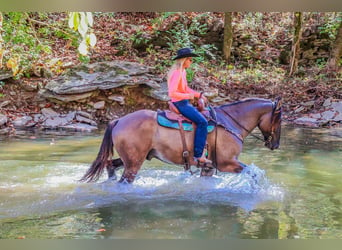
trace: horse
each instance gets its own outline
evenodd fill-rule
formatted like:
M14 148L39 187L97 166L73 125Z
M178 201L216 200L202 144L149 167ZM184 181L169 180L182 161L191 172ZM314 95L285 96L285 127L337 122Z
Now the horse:
M109 179L116 179L115 171L120 168L124 168L122 175L119 182L132 183L137 175L144 161L156 158L162 161L170 164L181 165L184 163L182 142L179 130L162 126L157 121L157 111L143 109L128 114L122 117L108 123L97 157L91 165L80 181L87 182L92 182L97 181L106 168ZM278 148L280 143L281 125L281 101L279 97L274 101L268 99L256 98L249 98L242 100L211 108L215 113L215 127L213 132L207 134L208 157L213 163L214 168L202 168L201 176L213 176L214 170L222 172L239 173L247 166L238 160L238 156L242 152L244 139L251 133L254 128L258 127L264 138L257 137L262 140L267 148L273 150ZM185 140L189 148L192 149L194 141L194 131L184 132ZM190 156L190 166L196 166L196 162L193 159L193 150L189 150ZM113 152L114 148L120 158L113 159Z

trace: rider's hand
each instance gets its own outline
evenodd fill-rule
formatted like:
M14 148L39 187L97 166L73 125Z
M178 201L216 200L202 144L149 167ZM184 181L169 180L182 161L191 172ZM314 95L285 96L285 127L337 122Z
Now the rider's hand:
M203 99L206 104L208 104L208 99L202 94L201 98Z

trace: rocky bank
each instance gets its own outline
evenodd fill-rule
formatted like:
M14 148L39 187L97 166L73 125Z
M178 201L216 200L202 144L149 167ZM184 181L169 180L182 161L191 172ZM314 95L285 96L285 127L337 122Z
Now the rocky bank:
M17 87L17 91L27 92L23 95L10 89L0 102L0 135L13 135L18 130L31 128L44 129L57 129L77 131L94 131L102 124L134 110L145 108L155 109L160 108L166 108L167 98L167 85L164 79L154 75L152 68L137 63L121 61L110 61L78 66L71 69L66 73L54 79L50 79L43 84L31 84L20 82L10 83ZM306 114L302 114L301 110L310 110L315 105L313 100L300 105L285 117L291 117L287 121L302 126L318 127L329 126L339 126L342 122L342 101L327 97L322 106ZM228 102L219 95L216 86L200 86L215 106Z

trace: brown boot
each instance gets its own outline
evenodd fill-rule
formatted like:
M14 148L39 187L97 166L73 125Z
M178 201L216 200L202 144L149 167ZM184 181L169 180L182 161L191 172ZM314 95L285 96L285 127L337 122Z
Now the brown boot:
M201 165L208 164L212 164L212 161L203 156L199 157L194 157L194 160L195 162L200 164Z

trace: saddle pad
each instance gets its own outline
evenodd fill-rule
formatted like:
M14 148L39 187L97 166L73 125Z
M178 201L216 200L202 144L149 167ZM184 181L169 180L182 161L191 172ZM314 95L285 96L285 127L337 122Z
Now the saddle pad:
M177 129L181 129L179 127L178 121L172 121L166 118L164 114L163 116L163 113L158 113L157 118L158 124L165 127ZM182 122L182 124L185 132L186 131L194 131L193 126L191 123L187 122ZM210 124L209 124L207 128L208 132L209 133L213 131L215 127L214 125Z

